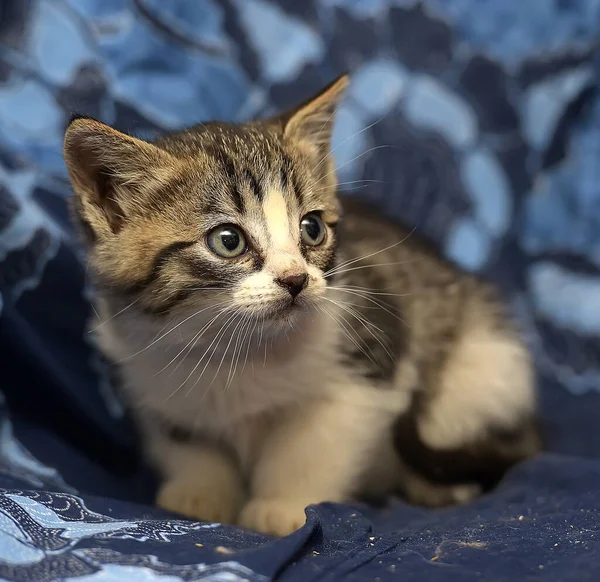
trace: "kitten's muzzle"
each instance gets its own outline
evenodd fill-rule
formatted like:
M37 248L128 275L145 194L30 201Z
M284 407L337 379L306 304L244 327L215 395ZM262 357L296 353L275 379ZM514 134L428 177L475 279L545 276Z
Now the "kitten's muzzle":
M287 290L293 298L300 294L302 290L306 288L308 281L308 274L303 273L301 274L287 275L287 276L275 279L275 283L281 287Z

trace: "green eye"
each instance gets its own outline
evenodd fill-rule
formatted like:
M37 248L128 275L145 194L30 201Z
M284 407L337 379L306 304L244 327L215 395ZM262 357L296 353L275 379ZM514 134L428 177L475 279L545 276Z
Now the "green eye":
M247 248L246 240L241 230L233 225L223 225L217 227L208 233L206 240L207 244L211 251L218 256L226 258L236 258L246 252Z
M326 233L325 226L319 216L315 214L308 214L302 218L300 224L301 236L304 243L311 246L317 246L323 243Z

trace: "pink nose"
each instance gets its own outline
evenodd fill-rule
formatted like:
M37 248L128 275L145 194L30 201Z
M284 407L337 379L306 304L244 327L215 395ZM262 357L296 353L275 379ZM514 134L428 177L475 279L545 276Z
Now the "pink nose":
M291 296L294 298L307 286L308 276L305 272L301 274L288 275L280 278L274 279L277 284L285 289L287 289Z

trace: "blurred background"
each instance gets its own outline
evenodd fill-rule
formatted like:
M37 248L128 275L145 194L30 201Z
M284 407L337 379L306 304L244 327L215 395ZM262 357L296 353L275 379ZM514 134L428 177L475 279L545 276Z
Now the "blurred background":
M112 389L111 372L84 331L90 312L84 265L69 222L66 201L70 192L61 152L63 133L71 113L87 114L142 138L208 119L239 121L270 114L299 102L344 71L351 71L352 85L337 120L333 144L342 187L349 196L363 195L439 244L448 258L497 282L511 300L538 364L544 425L551 450L581 456L600 457L600 231L600 98L597 91L600 71L600 2L593 0L506 1L502 0L2 0L0 7L0 386L5 396L0 454L1 471L30 481L65 482L107 495L134 496L111 476L132 468L133 434Z

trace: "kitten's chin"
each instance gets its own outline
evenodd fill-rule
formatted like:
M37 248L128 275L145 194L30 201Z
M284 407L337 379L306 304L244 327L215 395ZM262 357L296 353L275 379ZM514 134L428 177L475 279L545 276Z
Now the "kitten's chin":
M255 312L254 316L258 321L262 322L274 331L286 331L294 328L316 311L316 303L312 300L303 299L291 301L279 302L272 305L262 305L260 309Z

